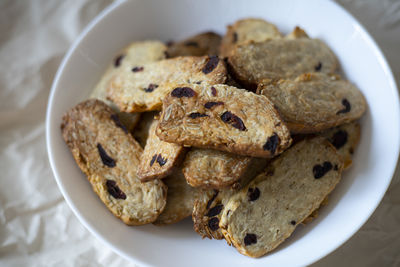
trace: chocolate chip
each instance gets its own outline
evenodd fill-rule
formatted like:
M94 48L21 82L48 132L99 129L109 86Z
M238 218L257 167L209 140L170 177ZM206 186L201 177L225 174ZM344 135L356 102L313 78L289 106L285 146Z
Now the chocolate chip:
M147 93L155 91L153 90L159 87L158 86L157 84L151 84L153 83L149 84L148 88L146 88L143 90Z
M198 112L194 112L188 115L188 116L193 119L201 117L208 117L208 116L207 114L203 114Z
M322 177L333 168L332 164L330 162L326 161L321 165L318 164L313 167L313 172L315 180L316 179L318 179Z
M228 111L226 111L220 116L222 121L226 123L230 124L234 127L242 131L245 131L246 129L246 128L243 122L239 117L232 113Z
M215 199L217 196L219 192L219 191L214 189L214 194L211 199L207 202L206 208L209 209L209 207L210 207L212 203Z
M186 97L192 97L196 95L196 92L192 89L189 87L177 87L179 88L175 88L171 93L172 96L175 97L179 98Z
M247 233L244 239L244 243L246 246L250 245L258 243L257 242L257 236L255 234Z
M98 151L101 159L104 165L105 165L112 168L116 166L116 163L114 159L113 159L109 156L101 145L102 144L98 143L97 146Z
M343 99L342 100L342 104L345 108L341 110L340 110L336 113L337 115L341 113L346 113L350 112L351 108L351 105L349 101L345 98Z
M119 67L122 61L125 56L125 55L122 54L122 55L117 56L114 61L114 67Z
M348 135L346 131L340 130L339 129L333 136L331 140L332 145L337 149L341 148L342 147L346 144L348 139Z
M224 205L220 204L218 205L217 205L209 210L207 214L205 215L208 217L212 217L217 215L220 214L221 210L222 212L223 206Z
M202 70L203 73L206 74L207 74L213 71L217 66L219 62L219 60L218 56L210 56L207 62Z
M157 157L156 162L161 166L165 165L167 161L167 158L163 158L161 154L160 153Z
M118 186L115 181L111 180L107 180L106 183L108 193L114 197L114 198L119 199L126 199L126 195L125 194Z
M112 120L113 120L117 127L121 128L125 133L128 133L128 131L126 127L122 124L117 114L113 114L110 116Z
M199 47L198 43L193 41L188 41L183 44L186 46Z
M157 158L157 154L153 155L153 156L150 162L150 166L152 166Z
M270 151L272 155L275 153L280 141L280 139L276 133L273 133L273 135L269 137L263 147L264 150L266 150Z
M322 63L320 61L315 67L315 71L320 71L322 67Z
M140 72L144 70L144 67L140 66L141 67L136 67L132 68L132 72Z
M217 91L215 87L211 87L212 94L213 96L217 96Z
M292 220L290 223L290 224L295 225L296 225L296 221Z
M220 101L218 102L209 102L205 103L204 107L207 109L210 109L215 106L222 105L225 103Z
M248 195L248 200L250 201L254 201L258 199L260 195L260 190L256 187L254 188L249 188L248 190L247 197Z
M217 230L219 227L219 219L217 217L213 217L209 219L208 224L209 229L213 231Z
M236 32L234 32L233 35L233 43L236 43L238 39L238 36Z

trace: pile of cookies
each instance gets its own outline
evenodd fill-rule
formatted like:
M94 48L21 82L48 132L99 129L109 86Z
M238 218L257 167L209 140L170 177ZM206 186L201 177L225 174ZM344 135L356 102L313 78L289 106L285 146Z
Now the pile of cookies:
M62 135L79 167L87 176L94 190L110 211L128 225L140 225L150 223L158 225L172 224L192 215L195 231L204 238L224 239L241 253L253 257L259 257L271 251L291 235L297 225L307 223L318 215L318 209L327 202L327 197L341 179L342 171L351 165L351 158L360 136L360 127L357 121L367 109L365 99L356 87L338 75L338 59L323 41L311 38L298 26L289 35L282 35L275 25L260 19L241 19L229 26L224 37L211 32L203 33L179 42L165 44L158 41L134 42L118 54L88 99L69 110L62 119Z

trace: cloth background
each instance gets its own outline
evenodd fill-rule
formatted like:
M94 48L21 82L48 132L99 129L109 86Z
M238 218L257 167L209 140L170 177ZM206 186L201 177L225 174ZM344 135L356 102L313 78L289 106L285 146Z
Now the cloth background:
M67 205L57 187L49 166L45 143L45 118L46 106L53 78L62 58L71 44L86 25L104 8L112 2L110 0L32 1L11 1L1 0L0 5L0 252L0 266L136 266L113 252L89 233L79 222ZM393 181L380 206L359 232L340 248L312 266L400 266L400 176L397 170ZM384 51L399 84L400 72L400 1L392 0L341 0L337 1L363 23Z

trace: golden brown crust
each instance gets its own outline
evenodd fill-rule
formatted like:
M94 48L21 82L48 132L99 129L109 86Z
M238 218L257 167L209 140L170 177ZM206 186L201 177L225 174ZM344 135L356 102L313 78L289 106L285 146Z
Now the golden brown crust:
M149 130L149 134L146 143L137 172L138 178L143 182L149 181L155 179L160 179L165 177L172 173L174 167L178 165L182 160L185 154L186 150L182 146L172 143L168 143L160 140L155 133L158 124L158 120L153 120Z
M80 169L86 174L93 189L110 211L128 225L141 225L154 221L163 210L166 203L167 188L161 181L157 180L142 184L136 175L142 149L129 133L123 127L111 109L103 102L93 99L82 102L70 110L64 115L61 127L63 137Z
M296 26L294 30L292 32L285 36L286 39L292 39L305 38L309 38L308 34L301 28L298 26Z
M141 66L124 66L118 74L113 79L107 93L108 98L114 102L121 111L130 112L140 112L145 111L160 110L162 105L162 100L169 91L168 83L199 83L214 84L225 83L227 74L225 63L216 57L206 57L179 57L171 59L162 60L157 62L145 64Z
M163 102L163 108L156 134L164 141L177 143L183 145L206 148L210 148L255 157L271 157L280 153L290 145L291 141L289 132L271 103L266 97L225 85L195 85L186 84L182 85L170 85L171 91L165 98ZM190 93L190 97L178 95L185 92Z
M188 38L182 41L176 43L172 43L167 50L167 54L169 58L172 58L180 56L196 56L219 55L219 48L221 41L221 36L213 32L204 32Z
M321 73L307 73L299 76L293 80L280 80L274 83L260 84L257 90L258 93L266 96L272 101L292 133L315 133L355 120L362 116L366 109L366 102L361 92L353 85L347 81L341 80L337 75L328 75Z

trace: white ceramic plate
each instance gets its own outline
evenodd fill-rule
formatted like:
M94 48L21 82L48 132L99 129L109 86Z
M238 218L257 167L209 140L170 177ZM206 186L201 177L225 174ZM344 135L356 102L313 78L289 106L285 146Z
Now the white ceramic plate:
M383 55L373 40L360 24L342 8L329 1L276 1L254 0L223 1L211 0L193 1L187 0L151 1L116 2L105 10L86 28L67 53L56 75L49 100L47 114L47 146L51 166L60 189L71 208L87 229L121 255L143 266L261 266L287 266L306 265L316 261L336 249L354 234L366 221L380 202L392 178L399 152L399 99L393 76ZM60 125L62 114L80 101L86 98L117 51L134 40L154 39L167 40L177 40L202 31L211 30L224 33L226 25L240 18L251 16L264 18L276 24L282 32L287 33L296 25L303 27L311 37L323 39L338 56L343 71L349 80L356 84L364 94L368 103L368 110L362 120L362 139L354 157L354 165L344 176L342 181L333 193L328 206L322 209L320 216L306 227L298 227L294 234L275 251L259 259L254 259L243 256L223 241L203 240L193 231L190 219L174 225L163 227L149 225L138 227L127 227L109 212L93 192L90 185L75 163L60 134Z

